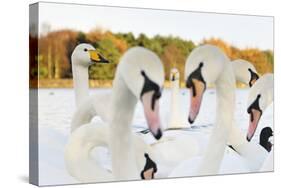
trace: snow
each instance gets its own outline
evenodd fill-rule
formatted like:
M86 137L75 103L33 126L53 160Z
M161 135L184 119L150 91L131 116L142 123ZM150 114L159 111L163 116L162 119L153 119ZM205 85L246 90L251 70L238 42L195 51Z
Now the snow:
M80 183L69 175L65 168L64 161L64 147L67 142L68 137L70 133L70 120L75 108L74 101L74 93L72 89L39 89L38 96L39 110L38 114L39 118L39 181L40 185L50 185L71 184ZM205 94L202 103L201 109L196 121L192 127L185 129L186 134L199 134L202 138L199 143L202 147L207 144L209 134L211 132L216 113L215 107L216 103L216 97L215 90L211 89L208 89ZM236 105L235 118L237 124L246 135L248 124L247 103L248 89L236 89ZM273 127L273 104L271 104L263 114L257 130L252 142L258 143L259 134L262 128L268 126ZM165 127L168 121L168 115L170 103L170 90L165 88L160 103L160 108L163 127ZM142 106L139 102L136 108L132 126L134 131L137 132L147 128L143 112ZM181 100L182 102L181 109L187 120L187 116L189 107L189 92L185 89L181 89L180 94ZM95 152L101 162L106 168L110 169L110 157L108 151L103 148L99 148L99 152ZM104 92L109 89L92 89L91 92ZM228 161L231 165L235 167L235 163L232 161ZM92 121L101 121L98 117Z

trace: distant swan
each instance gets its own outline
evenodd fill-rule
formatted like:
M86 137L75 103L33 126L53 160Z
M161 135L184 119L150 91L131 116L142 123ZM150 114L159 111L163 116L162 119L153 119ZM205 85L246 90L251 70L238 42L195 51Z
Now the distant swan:
M171 103L170 107L169 116L168 125L166 129L178 129L190 127L188 125L188 123L185 119L182 110L181 112L180 94L180 90L179 92L180 86L180 74L178 69L176 68L172 68L174 69L171 69L170 77L171 91Z
M89 96L89 77L88 70L89 66L95 63L108 63L108 61L99 53L97 51L91 44L83 43L76 46L71 56L72 67L73 77L73 81L75 96L76 110L72 118L71 125L71 131L72 131L81 125L85 124L90 122L92 118L96 115L100 115L104 119L109 115L106 113L100 111L104 105L101 101L107 101L106 98L108 97L107 94L100 95L94 94L93 96Z

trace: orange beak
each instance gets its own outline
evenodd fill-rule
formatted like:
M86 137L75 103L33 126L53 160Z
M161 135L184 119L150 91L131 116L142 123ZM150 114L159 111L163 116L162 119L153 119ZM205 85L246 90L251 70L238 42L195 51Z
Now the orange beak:
M196 79L192 79L191 81L192 83L190 88L191 90L191 98L190 102L191 106L190 105L190 110L188 118L189 123L191 123L192 124L195 120L199 112L201 105L203 94L206 88L205 83Z
M148 91L150 92L146 92L141 98L142 103L144 108L144 112L148 125L150 131L157 140L159 140L162 136L161 124L160 120L159 109L159 99L155 99L154 96L154 91Z

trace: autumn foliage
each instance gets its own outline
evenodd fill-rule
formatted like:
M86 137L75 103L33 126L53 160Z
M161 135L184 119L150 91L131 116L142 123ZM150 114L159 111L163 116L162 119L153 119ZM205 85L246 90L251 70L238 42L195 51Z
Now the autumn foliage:
M131 33L113 33L109 31L98 28L86 33L70 30L63 30L53 31L39 37L38 42L38 55L34 57L31 54L31 67L30 69L31 79L36 79L36 78L52 80L53 79L72 79L71 62L71 53L77 44L85 42L90 43L108 59L112 63L105 65L93 65L89 70L90 79L101 80L113 80L115 71L120 58L125 51L131 47L136 46L143 46L155 52L160 57L163 62L165 70L166 80L169 78L169 72L172 67L177 67L183 76L185 61L189 53L197 46L190 40L184 40L178 37L170 36L163 36L157 35L151 38L147 37L144 33L136 37ZM273 56L273 52L269 50L264 51L254 48L239 49L220 39L212 38L210 39L205 39L199 44L212 44L219 47L228 55L231 60L239 59L244 59L254 64L259 73L262 74L269 72L273 72L273 67L274 61ZM37 41L30 36L29 39L32 44ZM180 80L183 80L182 75Z

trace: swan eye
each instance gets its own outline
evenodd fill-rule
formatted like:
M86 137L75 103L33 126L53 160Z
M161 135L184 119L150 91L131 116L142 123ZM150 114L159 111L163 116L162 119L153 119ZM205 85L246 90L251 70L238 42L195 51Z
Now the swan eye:
M87 52L89 50L86 48L84 48L84 51Z

